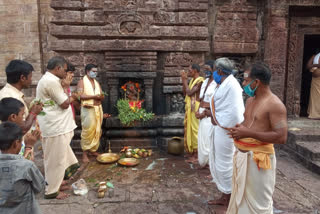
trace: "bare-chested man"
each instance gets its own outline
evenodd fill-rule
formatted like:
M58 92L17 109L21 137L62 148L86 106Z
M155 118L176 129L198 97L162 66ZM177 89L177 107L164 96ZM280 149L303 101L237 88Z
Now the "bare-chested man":
M276 167L276 159L273 144L284 144L287 139L287 114L285 106L278 97L271 92L269 85L271 77L271 72L267 65L260 63L256 63L251 66L245 71L243 84L245 93L251 97L247 100L243 123L231 128L229 134L234 138L234 142L237 149L234 156L233 167L233 184L232 193L227 213L233 214L264 213L273 213L273 204L272 197L275 185Z

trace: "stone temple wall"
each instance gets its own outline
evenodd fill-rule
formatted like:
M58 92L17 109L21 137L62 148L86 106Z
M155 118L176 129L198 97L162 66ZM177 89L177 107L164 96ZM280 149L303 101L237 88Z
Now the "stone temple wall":
M147 109L156 113L157 119L146 127L142 126L146 132L140 132L139 136L164 136L181 135L184 105L179 71L187 69L191 63L201 63L207 59L225 56L235 60L239 69L243 70L245 64L258 60L265 60L270 66L273 73L271 88L287 105L289 115L297 115L299 111L301 84L301 58L303 54L303 36L307 34L316 34L319 14L311 12L320 7L320 0L149 0L27 0L21 1L14 0L10 1L0 1L1 30L0 39L1 43L0 56L0 84L4 85L4 69L9 60L16 58L24 59L32 63L36 69L33 89L28 90L27 96L34 96L34 88L50 57L57 55L63 55L76 66L74 85L84 73L83 68L86 63L97 63L100 71L99 80L103 88L109 95L104 105L104 110L116 116L115 103L121 95L120 88L126 80L135 80L142 84L144 91L143 98ZM121 127L115 117L104 125L110 130L114 129L112 133L115 140L126 134L120 131Z
M6 1L0 1L0 85L2 86L6 83L5 68L9 61L13 59L24 59L31 63L34 67L36 72L33 73L33 84L37 83L41 76L41 69L42 59L39 35L38 2L37 0L27 0L23 1L19 0L10 0ZM34 90L29 90L25 92L27 96L34 96Z

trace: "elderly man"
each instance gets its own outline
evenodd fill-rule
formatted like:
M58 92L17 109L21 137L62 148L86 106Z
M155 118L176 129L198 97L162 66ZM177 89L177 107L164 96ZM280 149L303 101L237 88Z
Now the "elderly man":
M204 66L206 79L205 80L201 87L200 94L200 105L199 109L196 113L196 118L200 120L198 134L198 160L200 167L205 167L209 163L210 166L209 160L210 152L212 153L211 149L213 142L214 127L211 123L211 118L205 115L205 109L210 110L210 99L214 92L217 85L213 79L213 75L214 61L209 59Z
M200 92L202 83L205 80L199 75L200 69L200 65L194 64L189 67L189 73L182 72L181 75L183 86L183 92L185 96L185 109L184 132L184 141L185 149L188 154L191 158L187 162L192 162L197 161L198 137L199 118L198 120L195 115L199 108L200 102L199 96ZM188 76L192 78L188 84L187 82Z
M212 118L212 122L215 126L214 137L213 141L214 143L213 153L214 157L213 158L214 162L210 168L211 173L213 180L216 184L218 189L222 192L221 198L216 200L211 200L207 203L210 205L222 205L226 206L228 205L232 188L232 177L233 155L235 150L233 140L228 135L228 129L243 121L244 105L242 95L242 88L232 73L234 66L233 62L227 58L218 58L215 63L216 70L213 74L214 80L218 85L211 99L210 106L211 111L206 111Z
M276 158L273 144L282 144L286 142L287 138L287 114L285 106L278 97L271 92L269 85L271 77L271 71L265 64L257 63L251 66L245 71L243 84L245 93L252 98L247 99L243 123L231 128L229 133L234 139L234 143L237 148L234 156L233 167L233 177L232 181L233 185L231 198L227 213L232 214L264 213L269 214L273 213L273 202L272 197L275 185L276 167Z
M73 116L72 110L70 104L78 97L74 96L69 97L64 91L60 80L65 78L67 74L67 61L62 57L57 56L50 59L47 66L48 71L43 75L38 84L36 93L38 98L45 102L47 101L54 102L54 106L47 107L44 111L46 115L42 116L38 116L39 123L43 138L44 165L45 169L45 177L48 184L45 193L45 198L49 199L53 198L64 199L70 195L62 192L62 191L71 187L66 186L67 182L63 179L68 179L75 173L79 166L78 161L69 145L74 134L74 130L76 126Z

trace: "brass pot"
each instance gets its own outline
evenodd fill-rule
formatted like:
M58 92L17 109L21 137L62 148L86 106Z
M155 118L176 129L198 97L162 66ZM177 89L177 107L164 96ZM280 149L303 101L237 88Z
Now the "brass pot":
M173 137L168 143L168 153L171 154L176 155L180 155L184 153L184 145L183 138L177 137Z

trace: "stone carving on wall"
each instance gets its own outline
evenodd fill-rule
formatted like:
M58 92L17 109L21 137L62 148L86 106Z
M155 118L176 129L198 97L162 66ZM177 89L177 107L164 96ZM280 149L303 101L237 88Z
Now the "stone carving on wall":
M107 22L105 26L102 27L104 34L108 35L112 34L112 33L114 30L114 28L112 24L108 22Z
M140 8L144 7L144 1L146 0L106 0L104 3L104 9L107 10L112 10L130 10L128 11L136 10Z
M189 53L170 53L166 58L165 62L166 66L171 65L188 65L192 64L193 61L192 58Z
M122 6L129 9L136 9L138 5L137 4L137 0L121 0L121 6Z
M170 15L167 13L163 11L156 11L158 12L154 13L154 21L158 23L167 23L169 22L170 24Z
M207 18L199 15L201 14L194 12L188 12L181 14L182 18L181 16L180 22L187 23L201 23L205 22L205 18Z
M119 30L120 34L128 35L137 34L148 34L148 26L146 23L145 19L142 15L136 14L121 14L117 19L117 23L119 23Z
M136 34L134 33L138 34L142 32L142 27L140 23L135 21L125 21L127 22L122 22L120 25L120 33L123 34Z
M200 6L199 0L189 0L186 2L189 2L193 9L194 8L199 8Z
M184 113L185 109L184 95L183 97L183 95L179 93L180 94L176 94L172 95L170 104L171 112L174 113Z

